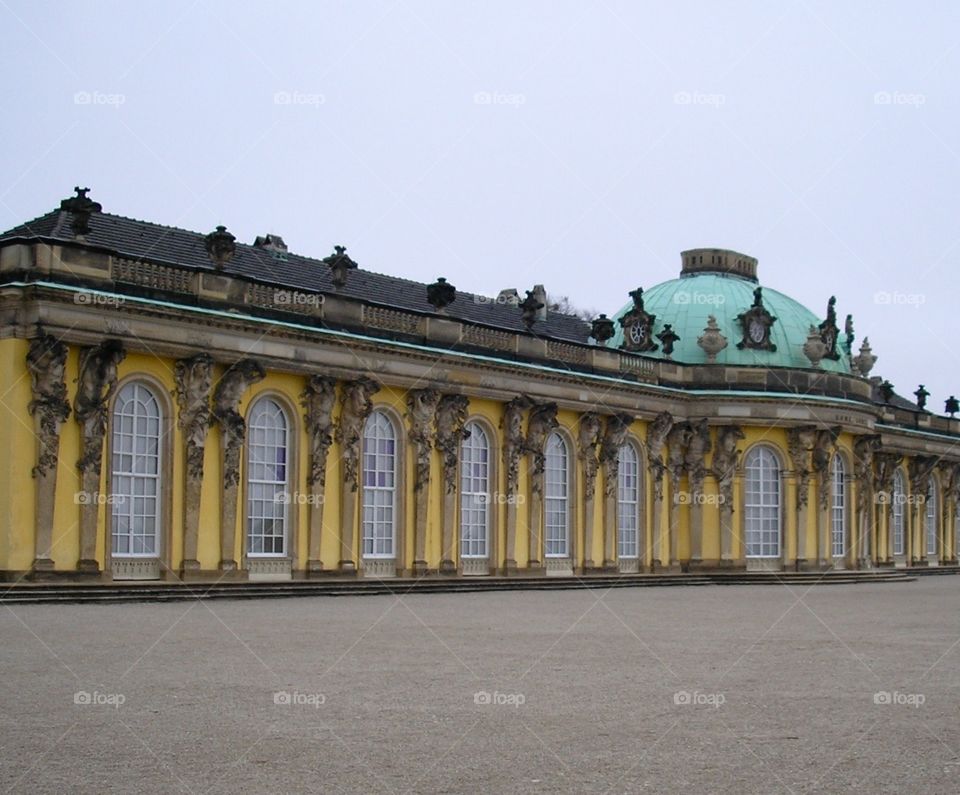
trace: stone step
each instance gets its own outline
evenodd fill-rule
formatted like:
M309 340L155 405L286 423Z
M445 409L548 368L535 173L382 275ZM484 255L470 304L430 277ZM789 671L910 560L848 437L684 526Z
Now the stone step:
M588 575L579 577L497 577L394 579L376 580L372 579L323 581L188 583L15 583L0 591L0 602L7 604L90 602L111 603L147 601L166 602L198 599L283 598L315 596L386 595L497 591L594 589L636 587L731 585L817 585L904 582L914 581L916 570L882 570L876 571L788 572L730 572L683 574Z

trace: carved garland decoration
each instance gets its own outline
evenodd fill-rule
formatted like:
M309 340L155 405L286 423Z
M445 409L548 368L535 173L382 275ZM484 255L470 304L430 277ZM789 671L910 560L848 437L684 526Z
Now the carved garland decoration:
M174 372L179 413L178 426L184 433L186 448L187 472L189 478L202 481L204 452L208 429L212 421L212 414L209 404L213 365L213 360L208 354L202 353L187 359L181 359L176 362Z
M68 350L63 342L41 331L39 336L31 341L27 357L27 366L30 373L33 398L28 405L29 414L38 418L39 429L38 436L39 445L37 465L32 469L33 477L43 476L56 469L58 458L60 424L69 417L70 409L64 377L65 366Z
M320 375L312 375L308 380L305 388L301 394L301 404L305 411L304 416L310 443L310 466L306 480L310 486L325 486L326 464L328 451L333 442L334 429L332 415L336 397L336 383L335 379Z
M76 467L84 474L95 474L100 472L102 457L103 442L107 425L107 410L109 402L115 390L118 377L117 368L126 356L121 343L116 340L107 340L95 347L86 349L81 355L77 391L74 406L74 417L83 429L83 440L82 453Z
M214 395L213 417L219 425L222 435L223 457L223 484L225 488L237 486L239 482L240 464L240 452L245 439L246 424L244 419L238 410L240 400L249 387L265 378L265 370L260 363L246 358L231 366L223 375L217 385Z
M469 401L467 397L462 395L446 395L441 398L437 407L436 420L437 429L436 438L436 446L441 454L445 493L451 494L456 492L457 482L457 470L461 443L471 435L465 428Z
M351 491L357 491L358 487L360 448L364 424L373 410L372 397L379 389L379 385L371 379L362 378L345 384L342 390L340 419L335 438L340 446L343 465L343 483L349 485Z

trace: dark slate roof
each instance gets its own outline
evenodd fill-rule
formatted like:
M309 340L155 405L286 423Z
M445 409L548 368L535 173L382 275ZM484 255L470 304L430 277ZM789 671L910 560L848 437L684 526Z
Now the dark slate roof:
M921 411L916 403L894 392L888 404L885 402L882 393L879 380L873 379L872 390L872 400L875 404L882 405L888 405L893 408L898 409L915 412ZM925 413L929 413L929 410L924 410Z
M319 260L287 252L281 260L268 251L237 241L235 253L222 272L283 287L322 293L333 293L372 303L436 315L436 310L426 301L426 284L357 268L350 272L346 286L339 290L334 288L330 268ZM126 257L175 264L206 271L216 271L205 249L205 234L105 213L94 213L90 219L90 231L84 238L84 245L101 248ZM445 316L482 324L514 332L526 332L519 307L457 290L456 301L445 309ZM0 234L0 245L15 240L42 240L54 243L77 243L71 225L71 213L56 210ZM545 321L536 321L532 332L538 336L587 343L591 326L578 317L551 311Z

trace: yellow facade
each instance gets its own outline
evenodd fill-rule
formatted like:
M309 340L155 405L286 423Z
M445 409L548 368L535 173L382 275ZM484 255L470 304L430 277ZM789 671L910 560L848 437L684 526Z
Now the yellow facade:
M3 458L0 498L8 507L0 531L0 567L7 572L29 572L35 553L36 498L32 470L37 442L28 408L31 398L30 378L24 364L29 346L23 339L0 340L0 364L14 376L3 397L4 422L0 423L0 441L9 454ZM163 411L162 559L168 572L176 573L183 559L185 454L183 434L177 423L175 360L131 351L117 370L117 390L133 379L151 387ZM244 417L256 400L268 396L282 407L293 430L290 441L291 463L290 545L293 573L303 572L308 556L308 529L310 524L309 443L300 400L306 380L301 374L270 371L242 397L238 409ZM640 451L642 568L648 571L658 557L666 565L674 533L681 564L691 559L693 511L678 503L666 476L657 539L653 539L655 500L645 446L649 421L637 418L629 427L629 439ZM58 572L74 571L79 555L80 474L74 464L80 455L81 431L79 424L68 419L61 429L51 557ZM567 442L574 487L569 499L575 567L605 558L603 477L600 473L592 506L593 544L586 550L583 530L587 503L582 468L576 465L579 412L562 408L557 415L557 430ZM219 429L214 423L207 439L200 505L198 557L202 571L215 571L221 558L220 527L222 488ZM798 557L797 477L790 469L787 433L783 427L743 427L742 454L761 444L776 452L783 474L781 480L783 561L788 565ZM342 478L340 445L335 440L329 450L320 555L325 569L334 571L340 555L341 511L338 486ZM470 399L467 420L480 421L494 440L492 493L506 494L506 471L499 458L504 403L490 398ZM415 560L415 497L412 493L415 450L401 439L403 466L399 483L404 491L400 500L403 561ZM716 562L722 557L718 482L707 477L702 498L702 559ZM523 570L531 559L529 514L531 482L527 466L519 467L516 520L516 563ZM110 571L108 544L111 449L108 427L98 502L97 562L104 571ZM428 568L436 571L442 559L443 489L433 487L429 495L425 545ZM400 429L405 428L407 389L384 384L373 399L374 410L386 410ZM835 447L847 468L846 517L852 538L857 493L852 471L854 435L842 432ZM507 555L507 500L495 501L492 545L500 569ZM811 483L803 529L807 550L818 550L818 502L815 479ZM234 536L237 550L245 549L247 463L244 455ZM871 547L885 549L889 542L889 521L880 510L870 520ZM923 549L923 531L913 510L906 511L910 550ZM65 373L71 402L78 376L78 349L71 348ZM733 557L741 562L745 556L742 522L734 518ZM734 517L743 516L744 485L742 471L734 479ZM430 455L430 481L439 484L442 478L441 453L434 449ZM943 532L943 560L955 556L953 533ZM354 530L353 560L361 561L359 515ZM939 521L945 531L956 514L946 502ZM688 474L679 479L680 492L691 488ZM226 369L219 365L214 376L220 377ZM339 401L333 419L338 421Z

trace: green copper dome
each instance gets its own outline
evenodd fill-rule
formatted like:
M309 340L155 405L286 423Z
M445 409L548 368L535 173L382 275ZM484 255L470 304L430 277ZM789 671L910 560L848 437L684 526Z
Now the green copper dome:
M722 365L812 369L811 363L802 350L812 326L819 326L823 319L787 295L767 287L761 287L762 306L777 319L770 328L769 339L776 347L775 351L736 347L743 338L743 329L736 317L750 310L755 301L756 279L756 260L734 252L716 249L699 249L682 253L684 268L680 278L661 283L642 292L643 310L656 317L652 330L654 336L660 334L668 323L678 337L670 357L674 361L687 364L706 364L708 354L696 343L708 324L709 316L713 315L720 332L727 338L727 346L716 354L715 363ZM839 360L823 359L818 368L830 372L852 373L844 346L845 338L841 327L836 346ZM632 301L614 316L615 335L605 343L606 347L618 349L622 346L625 331L618 321L635 307ZM641 355L664 359L663 344L657 339L658 349Z

